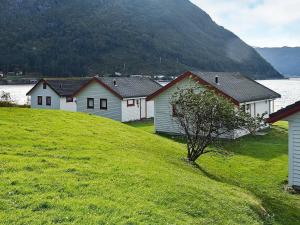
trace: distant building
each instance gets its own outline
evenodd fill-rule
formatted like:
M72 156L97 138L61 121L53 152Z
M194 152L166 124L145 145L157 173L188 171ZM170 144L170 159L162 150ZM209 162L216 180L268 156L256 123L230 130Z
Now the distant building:
M116 71L114 75L119 77L123 75L121 74L123 73L117 72Z
M83 112L105 117L124 122L139 120L147 118L152 118L154 115L154 101L146 101L146 97L159 90L162 87L154 81L148 78L132 77L95 77L91 79L42 79L26 94L31 96L31 108L52 109L57 109L78 112Z

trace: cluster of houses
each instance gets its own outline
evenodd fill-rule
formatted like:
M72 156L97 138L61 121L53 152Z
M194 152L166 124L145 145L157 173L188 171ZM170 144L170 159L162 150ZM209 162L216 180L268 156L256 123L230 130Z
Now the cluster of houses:
M113 119L118 121L125 122L145 119L154 117L156 133L167 133L180 134L181 132L177 124L173 115L172 105L169 103L173 93L179 88L183 88L195 83L204 87L209 85L215 90L228 98L238 107L242 107L253 116L261 115L265 113L269 115L274 112L274 100L281 97L280 95L253 80L239 73L205 72L186 72L165 86L162 86L150 78L137 76L129 77L99 77L87 78L65 79L42 79L27 93L31 98L31 107L45 109L57 109L78 112L84 112ZM237 133L231 138L236 138L244 134Z
M290 121L290 135L289 146L290 150L289 182L290 186L300 187L300 102L278 112L274 113L274 100L281 97L279 94L249 78L239 73L217 72L192 72L188 71L166 85L162 86L150 78L137 76L129 77L101 77L70 79L42 79L27 93L31 98L31 107L43 109L57 109L70 111L87 113L105 117L118 121L125 122L154 118L155 130L158 133L181 134L182 132L173 113L173 107L170 103L170 99L175 91L189 86L193 83L204 88L208 86L217 92L230 100L238 107L242 108L254 117L258 115L266 114L266 119L270 123L283 119ZM248 134L244 131L235 131L228 137L234 139Z

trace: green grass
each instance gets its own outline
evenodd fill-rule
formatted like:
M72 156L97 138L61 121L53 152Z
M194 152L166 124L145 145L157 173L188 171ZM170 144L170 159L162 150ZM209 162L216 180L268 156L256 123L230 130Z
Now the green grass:
M283 189L287 174L287 131L283 128L275 128L265 137L247 138L225 145L230 154L226 155L211 154L199 159L200 168L190 166L182 159L185 155L185 146L172 140L152 134L153 127L150 121L147 125L140 124L135 127L98 117L77 113L10 108L0 108L0 175L1 179L0 190L0 224L151 224L298 224L300 217L300 196L287 193Z
M268 219L266 222L277 224L300 224L300 196L291 194L284 191L287 185L288 163L288 123L281 121L274 125L268 132L267 136L245 137L235 141L230 141L224 144L221 150L227 155L213 154L201 157L197 162L202 173L214 180L236 186L244 189L250 192L260 199L264 208L268 210ZM154 128L148 121L144 126L138 121L136 126L134 123L133 126L153 133ZM170 140L175 140L171 136ZM178 142L182 142L181 138Z
M149 119L150 120L138 121L132 122L128 122L127 124L133 127L138 128L145 131L149 133L154 133L154 131L153 120Z

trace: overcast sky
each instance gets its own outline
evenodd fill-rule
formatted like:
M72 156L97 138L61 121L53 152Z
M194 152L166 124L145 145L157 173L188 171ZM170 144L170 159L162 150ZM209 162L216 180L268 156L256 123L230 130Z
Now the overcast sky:
M265 47L300 46L300 0L190 0L209 14L214 21L235 33L242 39L250 45L261 47Z

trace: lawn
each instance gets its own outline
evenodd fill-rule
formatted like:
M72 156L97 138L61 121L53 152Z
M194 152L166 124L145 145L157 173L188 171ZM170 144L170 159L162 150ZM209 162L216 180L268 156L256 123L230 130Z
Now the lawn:
M0 192L0 224L268 224L299 224L300 216L300 197L284 191L283 187L287 178L287 133L286 128L277 127L271 130L267 136L261 137L245 138L235 142L226 144L227 155L214 154L206 155L198 161L200 168L189 165L182 159L185 155L185 146L173 140L153 134L153 125L149 121L146 125L140 124L135 127L99 117L78 113L10 108L0 108L0 175L1 179Z
M239 140L226 142L221 146L222 154L212 154L201 157L197 162L202 173L214 180L236 186L244 189L250 192L261 200L263 206L267 211L268 222L276 224L300 224L300 195L293 195L284 190L287 184L288 164L288 122L278 122L269 130L267 136L245 137ZM135 127L140 128L151 133L154 133L154 127L150 120L145 123L140 122L129 124ZM170 140L176 140L176 138L169 137Z

